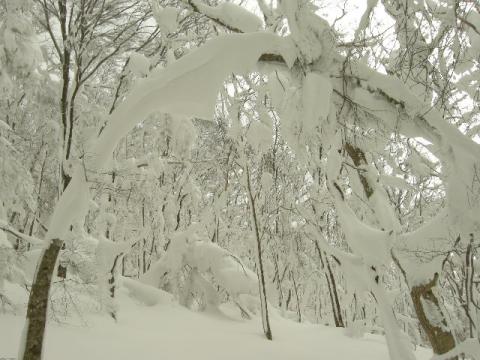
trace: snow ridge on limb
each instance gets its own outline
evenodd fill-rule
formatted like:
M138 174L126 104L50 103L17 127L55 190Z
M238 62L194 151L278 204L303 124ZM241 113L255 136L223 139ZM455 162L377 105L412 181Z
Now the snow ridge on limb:
M234 32L245 33L259 31L262 27L262 20L245 8L230 2L224 2L214 7L205 4L199 0L188 0L189 5L197 12L201 13L216 22Z
M338 76L343 76L351 81L354 86L355 90L362 89L371 94L371 96L364 95L364 104L368 110L367 101L372 101L374 111L372 115L376 116L375 111L383 110L386 112L390 105L396 108L407 117L416 124L417 130L421 130L429 141L434 142L440 142L441 139L447 144L450 142L459 148L466 152L471 152L470 157L480 154L480 147L474 142L463 134L453 125L448 123L439 112L438 110L418 98L408 87L403 81L393 76L383 74L358 61L348 60L350 66L343 68L346 60L344 56L337 54L335 58L335 63L337 68ZM357 100L355 97L349 100ZM383 107L379 108L382 103Z
M297 48L300 61L305 64L311 64L315 63L316 65L324 68L328 68L333 58L335 51L335 38L331 28L327 21L315 14L316 6L307 1L294 0L282 1L280 5L281 10L287 19L292 39Z
M31 244L32 245L39 245L44 244L44 241L35 237L24 234L16 230L10 226L5 222L1 220L0 221L0 231L2 231L6 232Z
M286 53L284 57L289 58L285 44L281 38L273 34L258 32L259 33L223 35L211 40L203 46L173 63L165 69L156 69L145 79L139 81L122 104L108 117L106 126L91 149L89 159L86 159L88 170L94 172L103 168L106 164L119 140L125 136L136 124L142 121L150 114L157 111L190 117L210 119L213 115L217 93L224 79L231 73L242 73L254 67L262 54L269 53L282 55ZM62 238L73 219L84 215L88 207L88 196L81 196L88 193L87 177L83 164L78 164L70 185L63 194L54 210L47 238Z
M383 124L392 132L399 131L407 136L417 137L421 136L438 147L439 151L435 155L439 157L445 169L441 175L446 184L449 213L448 220L463 237L480 226L480 222L477 215L480 210L478 203L478 193L476 194L470 183L475 177L475 168L480 165L480 145L447 121L437 109L418 99L401 80L394 77L381 74L360 63L354 62L345 75L355 81L356 86L352 100L376 118L381 118Z

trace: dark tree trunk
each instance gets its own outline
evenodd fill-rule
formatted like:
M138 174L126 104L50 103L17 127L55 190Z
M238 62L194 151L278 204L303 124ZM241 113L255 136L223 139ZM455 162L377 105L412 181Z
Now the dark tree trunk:
M332 312L334 319L335 325L336 327L340 327L339 321L338 319L334 301L331 286L330 281L326 273L324 273L328 287L330 300L332 308Z
M42 352L46 323L50 288L59 252L63 243L60 239L53 239L47 249L43 252L32 286L28 304L25 344L22 360L40 360L42 356Z
M64 167L63 160L68 160L68 155L71 142L72 130L73 123L69 123L68 109L69 107L68 95L69 97L70 73L71 51L68 41L67 14L67 9L66 0L58 0L58 6L60 25L61 34L63 42L63 49L61 61L62 61L62 91L60 103L60 107L63 130L63 150L61 167L62 183L62 190L65 190L71 180L71 176L65 171Z
M438 355L446 353L455 347L455 340L451 331L447 330L447 324L445 315L440 306L439 300L433 291L434 288L437 284L439 275L436 272L433 277L429 282L412 286L410 288L410 296L412 300L413 306L421 327L425 333L432 347L433 352ZM424 306L424 301L428 301L435 311L441 318L437 320L441 321L441 328L431 322ZM391 252L392 258L406 280L407 280L407 275L394 253ZM457 356L450 358L450 360L458 360Z
M338 294L335 280L327 255L326 257L327 271L328 269L332 289L331 289L333 297L336 310L336 327L344 327L344 324L341 312L341 308ZM333 307L333 302L332 305Z
M439 304L439 300L434 293L433 290L438 280L438 273L434 277L429 283L413 286L410 292L414 307L421 326L428 338L432 347L434 353L440 355L452 350L455 346L455 340L452 334L447 328L447 324L442 310ZM424 305L424 301L428 301L438 314L441 314L441 326L432 323L429 318ZM457 359L457 357L453 357L452 359Z
M110 275L108 280L109 288L109 294L112 301L113 303L115 297L116 287L116 270L118 262L121 258L123 261L123 253L120 253L115 257L114 262L110 271ZM117 319L117 314L115 309L112 303L112 307L110 310L110 314L112 318L116 321Z

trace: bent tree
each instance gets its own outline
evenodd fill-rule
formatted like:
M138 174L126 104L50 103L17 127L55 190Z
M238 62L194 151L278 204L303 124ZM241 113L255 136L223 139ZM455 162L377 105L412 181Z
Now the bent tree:
M415 251L447 255L456 240L465 241L479 235L479 179L480 146L453 119L465 113L456 97L468 98L470 102L478 101L478 94L467 84L450 81L459 61L471 63L470 73L478 72L478 54L463 48L452 39L469 39L473 44L479 30L449 1L442 9L427 11L431 18L420 18L425 9L411 1L382 1L383 8L396 19L396 40L401 45L379 72L355 47L366 47L369 20L378 2L369 2L352 44L341 43L329 24L316 14L310 1L281 1L276 9L268 6L262 1L257 2L264 15L266 30L261 32L252 22L238 23L198 1L188 1L191 8L235 33L217 36L163 69L156 69L134 87L121 103L106 117L106 125L92 144L81 164L77 164L72 177L55 207L32 289L49 284L58 252L51 250L63 239L71 224L86 215L90 193L88 173L107 172L112 154L120 140L137 124L156 112L205 119L213 118L218 92L229 75L259 73L271 84L268 96L279 119L281 132L299 163L313 174L321 168L322 179L318 184L333 205L339 227L339 237L347 242L348 248L335 247L326 237L323 228L309 224L309 231L318 243L319 251L338 260L346 279L358 292L370 293L375 300L385 330L391 360L415 359L406 337L399 329L383 279L392 263L396 263L409 286L416 315L436 354L454 357L470 349L457 343L451 331L444 331L449 322L436 289L444 258L439 255L426 261L415 256ZM395 171L399 168L408 176L415 177L416 163L411 166L388 161L392 152L411 147L422 147L420 158L434 161L435 180L445 194L437 214L414 227L401 223L403 209L395 209L391 190ZM40 293L32 290L19 358L27 360L40 359L46 318L48 286ZM282 36L275 33L281 19L287 19L289 36ZM440 23L432 37L424 34L424 22ZM444 11L450 12L463 26L457 26L441 18ZM443 58L450 58L437 69L432 63ZM381 44L372 40L372 50L383 51ZM237 14L243 16L247 10L243 9ZM268 338L269 326L264 326Z

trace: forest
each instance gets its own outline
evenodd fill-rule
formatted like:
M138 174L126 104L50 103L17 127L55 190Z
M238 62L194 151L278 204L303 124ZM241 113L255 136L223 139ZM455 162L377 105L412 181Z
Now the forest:
M114 359L190 359L480 360L480 3L476 0L0 0L0 360Z

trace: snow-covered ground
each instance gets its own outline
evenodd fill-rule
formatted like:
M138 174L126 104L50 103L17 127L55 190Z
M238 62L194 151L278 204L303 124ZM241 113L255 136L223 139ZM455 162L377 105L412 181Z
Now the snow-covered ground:
M88 325L59 324L52 321L48 324L45 354L44 358L48 360L94 360L98 359L131 360L183 360L187 359L204 360L228 359L233 360L263 360L267 359L284 360L308 359L337 360L385 360L389 358L384 338L377 335L367 335L362 338L351 338L344 335L345 330L310 324L301 324L281 318L277 313L272 313L273 342L267 341L262 335L260 318L245 320L240 317L236 309L225 307L222 314L203 313L190 311L171 301L164 299L154 306L146 306L128 296L123 288L119 295L119 321L115 323L107 316L92 316L87 319ZM19 316L0 314L0 357L16 357L19 340L24 321L23 317ZM429 359L431 352L425 349L417 349L417 360Z

